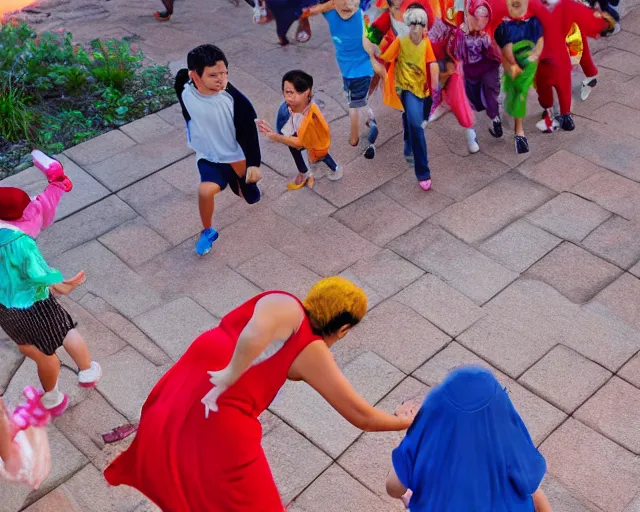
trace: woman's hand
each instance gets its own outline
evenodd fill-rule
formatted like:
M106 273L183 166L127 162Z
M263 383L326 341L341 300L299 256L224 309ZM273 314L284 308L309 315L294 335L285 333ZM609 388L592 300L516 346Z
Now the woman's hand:
M86 275L84 271L82 271L72 278L51 286L50 289L56 293L61 294L67 294L71 293L74 289L83 284L86 280Z
M404 402L396 409L395 414L398 417L410 419L412 423L419 410L421 406L421 402L416 399L412 399Z
M219 371L209 371L210 381L215 387L208 393L202 401L211 411L216 412L218 411L217 401L221 394L225 392L237 379L238 377L233 375L229 367Z

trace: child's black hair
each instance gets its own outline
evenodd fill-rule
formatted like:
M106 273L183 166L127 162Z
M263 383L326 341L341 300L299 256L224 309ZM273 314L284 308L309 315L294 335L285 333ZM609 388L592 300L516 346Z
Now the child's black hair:
M301 93L306 91L312 89L313 85L313 80L312 76L305 72L301 70L291 70L284 74L282 81L282 87L283 91L285 82L290 82L293 86L297 93Z
M222 61L228 69L228 62L226 57L222 50L216 46L211 44L205 44L195 48L188 53L187 58L187 66L190 71L195 70L198 75L201 77L206 67L215 66L217 62Z

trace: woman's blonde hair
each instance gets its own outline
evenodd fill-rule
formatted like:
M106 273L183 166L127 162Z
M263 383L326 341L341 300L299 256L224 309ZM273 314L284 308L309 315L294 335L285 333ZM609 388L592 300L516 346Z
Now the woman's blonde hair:
M363 318L367 310L367 298L365 292L349 280L338 276L321 279L313 286L303 301L303 304L308 315L313 329L315 333L323 336L333 334L345 325L354 326Z

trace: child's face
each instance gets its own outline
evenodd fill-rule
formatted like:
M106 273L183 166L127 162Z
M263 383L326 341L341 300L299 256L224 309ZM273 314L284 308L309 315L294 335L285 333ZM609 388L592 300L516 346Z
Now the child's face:
M528 0L507 0L507 4L510 17L515 18L519 18L523 17L526 13L528 8Z
M335 0L334 3L336 11L342 19L348 19L358 10L359 6L359 0Z
M227 68L223 61L219 61L213 66L206 66L201 77L194 71L190 71L190 76L194 82L199 92L206 94L213 94L221 91L225 89L228 83L228 75Z
M469 14L468 18L468 22L470 30L474 31L481 32L485 29L489 22L489 13L487 8L483 6L479 6L476 10L473 15Z
M311 90L301 92L297 92L292 83L285 81L284 83L283 92L285 103L295 112L300 112L304 110L310 102Z
M414 42L418 41L419 43L424 37L425 28L423 25L419 24L412 24L408 27L410 31L409 34L411 38Z

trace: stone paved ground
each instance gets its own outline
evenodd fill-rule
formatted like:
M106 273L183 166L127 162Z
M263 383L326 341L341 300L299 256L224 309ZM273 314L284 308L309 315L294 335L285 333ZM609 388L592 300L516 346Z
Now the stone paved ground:
M209 256L197 259L193 249L198 227L194 157L185 146L181 115L175 106L66 151L61 158L75 184L74 192L62 200L58 222L41 236L40 244L49 261L69 275L86 268L89 280L66 301L106 374L97 391L80 391L67 357L60 385L71 394L71 409L50 427L54 466L51 476L37 492L0 484L0 510L124 512L154 510L135 490L108 488L99 472L129 441L105 447L99 434L127 421L135 421L147 392L196 335L213 326L224 313L262 289L280 288L302 295L318 277L341 273L362 285L370 295L371 313L334 352L346 375L368 400L391 412L406 398L421 397L455 365L475 362L493 368L504 382L549 465L544 485L557 512L636 512L640 510L640 27L640 9L625 17L621 34L593 44L602 80L587 102L575 101L576 131L545 136L533 132L534 114L527 120L533 152L523 157L515 155L510 141L494 141L487 135L487 119L480 117L478 134L482 152L469 157L463 144L463 133L449 114L427 129L435 189L427 194L419 190L401 155L400 115L378 107L382 139L376 161L368 162L346 143L348 124L332 49L323 20L314 20L314 37L307 47L277 48L273 26L253 27L245 4L236 10L222 0L178 1L175 20L160 26L149 15L157 1L44 0L29 16L46 28L65 27L83 41L98 36L130 36L154 60L178 65L188 49L206 40L221 44L231 59L231 79L253 100L260 115L271 120L280 100L279 81L284 70L301 66L312 73L334 135L334 156L345 168L345 180L335 184L320 178L314 190L284 191L295 170L285 148L264 143L264 201L250 208L226 192L219 200L215 223L222 235ZM264 415L264 444L284 499L297 512L400 511L399 503L385 497L383 484L391 451L401 434L362 434L339 417L309 387L294 383L286 385L283 400ZM33 363L23 360L9 340L0 341L0 392L13 404L23 387L37 379ZM21 186L34 193L42 189L43 177L32 168L2 183Z

